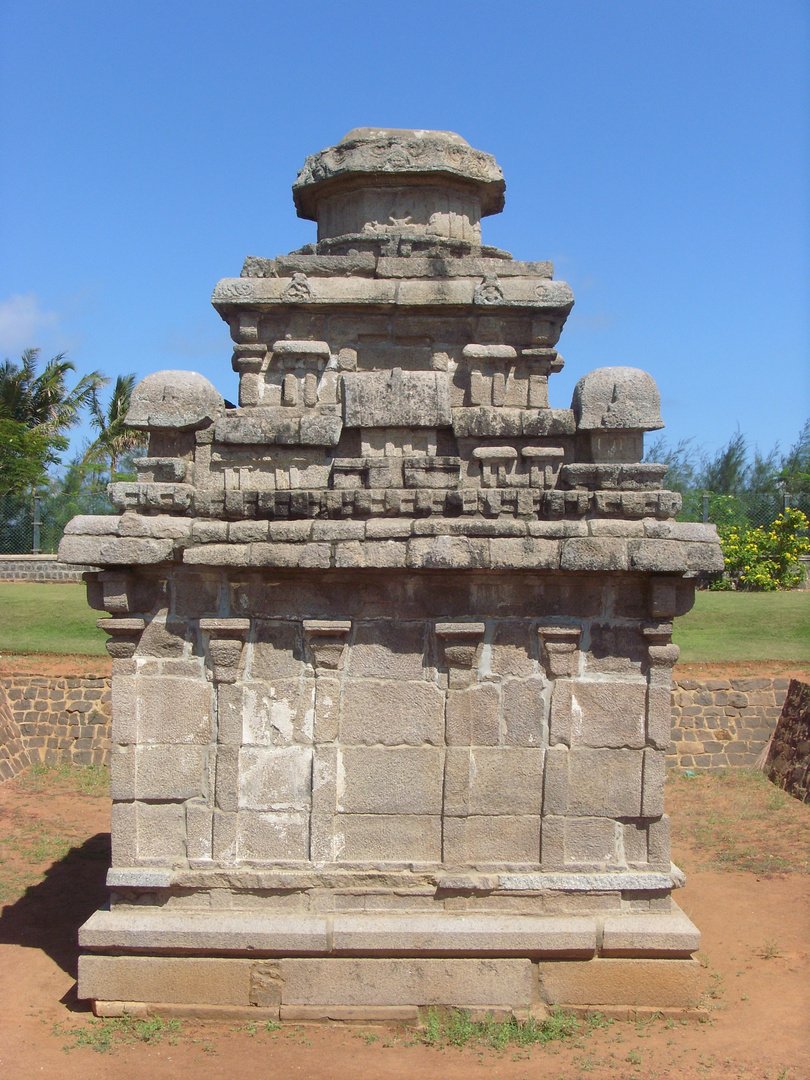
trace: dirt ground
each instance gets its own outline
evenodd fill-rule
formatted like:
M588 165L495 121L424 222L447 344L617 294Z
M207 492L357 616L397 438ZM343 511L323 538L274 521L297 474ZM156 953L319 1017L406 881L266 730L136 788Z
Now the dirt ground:
M210 1080L236 1077L356 1080L420 1078L462 1080L479 1075L496 1080L564 1080L605 1077L806 1080L810 1073L810 808L774 789L758 773L674 779L669 794L676 861L687 871L688 883L676 898L702 931L703 1020L615 1021L548 1044L495 1050L479 1045L426 1045L420 1033L390 1026L285 1025L275 1030L237 1023L164 1024L163 1028L117 1030L116 1022L95 1020L75 995L77 928L105 898L104 878L109 856L109 802L101 769L79 774L65 769L28 773L0 787L0 976L0 1075L6 1080L23 1080L42 1074L73 1080Z

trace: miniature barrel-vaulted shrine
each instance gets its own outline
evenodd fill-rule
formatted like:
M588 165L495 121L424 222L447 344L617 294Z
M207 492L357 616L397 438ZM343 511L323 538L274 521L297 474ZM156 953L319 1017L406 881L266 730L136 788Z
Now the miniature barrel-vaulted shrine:
M317 222L317 241L284 257L246 259L241 275L218 282L212 304L230 329L240 394L235 408L202 375L168 370L144 377L133 393L128 423L150 435L135 481L110 485L118 515L74 518L60 547L61 559L97 568L86 575L90 605L102 612L113 662L111 903L82 926L79 992L100 1012L245 1010L280 1018L407 1018L431 1004L538 1014L547 1004L687 1008L698 996L698 931L671 897L684 878L672 864L664 790L670 716L673 618L691 608L697 574L723 568L714 526L676 522L681 497L661 488L666 466L643 462L643 432L662 427L656 384L640 369L607 366L580 378L569 409L550 408L547 380L564 365L555 347L574 298L548 262L523 262L482 243L480 220L504 207L504 180L495 160L450 132L359 129L306 161L292 189L298 215Z

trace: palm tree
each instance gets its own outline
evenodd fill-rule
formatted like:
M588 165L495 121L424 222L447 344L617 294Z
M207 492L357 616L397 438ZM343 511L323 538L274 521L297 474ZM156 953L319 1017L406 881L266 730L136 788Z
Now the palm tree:
M48 466L58 463L58 453L67 447L66 431L78 421L81 410L89 404L92 397L108 380L97 370L81 378L71 390L67 387L66 376L76 368L62 353L46 362L41 374L37 374L39 349L28 349L23 353L19 364L6 359L0 366L0 488L7 491L34 490L45 478Z
M96 463L109 460L110 482L115 481L119 457L127 452L144 446L146 441L143 433L126 426L125 419L129 408L132 392L136 379L136 374L118 375L106 410L102 405L96 388L91 392L89 403L92 425L98 432L98 436L85 453L83 460L85 464Z
M40 428L52 435L59 436L77 422L81 409L89 404L94 394L109 381L98 370L82 377L71 391L66 387L66 374L76 371L74 365L61 353L47 361L40 376L36 374L40 349L28 349L23 352L19 365L7 359L0 366L0 418L13 421L29 428Z

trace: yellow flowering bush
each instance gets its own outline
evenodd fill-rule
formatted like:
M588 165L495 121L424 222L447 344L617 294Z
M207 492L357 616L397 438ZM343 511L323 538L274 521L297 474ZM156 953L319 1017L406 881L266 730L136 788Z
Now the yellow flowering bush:
M804 572L798 561L799 556L810 553L810 541L807 537L809 521L806 515L797 509L787 509L768 527L753 527L737 524L717 526L726 563L726 578L713 587L768 591L791 588L801 582Z

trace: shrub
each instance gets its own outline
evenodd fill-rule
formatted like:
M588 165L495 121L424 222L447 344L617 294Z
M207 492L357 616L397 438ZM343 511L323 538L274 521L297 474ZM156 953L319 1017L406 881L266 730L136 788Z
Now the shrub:
M810 542L807 538L809 519L799 510L787 509L768 527L752 527L740 524L719 525L718 530L726 563L726 576L723 581L716 583L713 588L735 588L749 590L770 591L793 588L803 580L804 570L798 562L799 557L810 552Z

